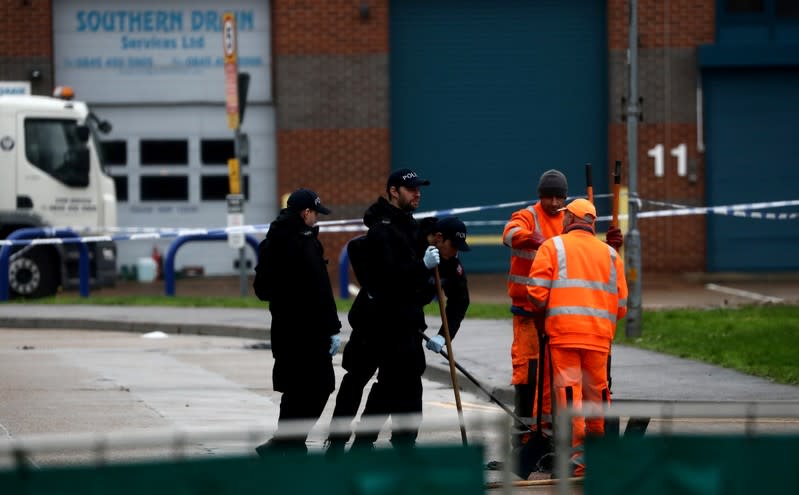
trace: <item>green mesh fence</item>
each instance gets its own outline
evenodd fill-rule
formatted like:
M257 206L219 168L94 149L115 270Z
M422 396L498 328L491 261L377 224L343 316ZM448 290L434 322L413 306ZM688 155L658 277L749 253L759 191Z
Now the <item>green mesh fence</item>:
M679 494L684 495L709 495L794 494L799 493L799 436L655 436L651 437L588 438L586 444L586 464L585 495Z
M321 454L292 454L267 457L200 459L154 463L122 464L82 467L58 467L39 469L17 469L0 473L0 492L4 495L66 495L135 494L162 495L205 494L212 495L284 494L299 495L378 494L382 495L405 494L467 495L483 493L483 455L481 446L463 447L419 447L411 449L390 449L367 452L350 452L329 460Z

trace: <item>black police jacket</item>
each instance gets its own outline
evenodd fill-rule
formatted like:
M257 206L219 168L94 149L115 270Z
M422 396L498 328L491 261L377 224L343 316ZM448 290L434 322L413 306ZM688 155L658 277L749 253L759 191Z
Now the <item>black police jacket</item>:
M367 209L364 215L364 223L369 229L366 235L366 247L363 261L367 269L360 271L367 273L366 280L360 280L362 288L349 313L349 320L354 329L363 329L388 336L395 330L415 334L426 328L423 311L422 293L426 286L430 271L425 267L417 248L419 229L416 221L411 214L397 208L381 197ZM386 328L391 332L381 332Z
M322 245L317 238L319 227L309 228L295 211L282 210L276 220L271 223L265 239L259 247L259 256L254 285L256 294L268 294L272 318L271 327L272 352L275 359L299 359L303 366L312 366L316 359L329 362L330 336L339 333L340 326Z
M464 318L470 302L467 278L463 265L458 258L441 259L438 267L443 291L446 297L446 306L445 310L451 339L456 335ZM429 245L427 237L434 231L438 218L434 217L428 217L419 221L420 230L417 243L417 251L421 257ZM421 300L423 305L430 303L438 296L435 284L434 270L430 270L426 285L421 292ZM438 333L443 336L443 324Z
M446 297L446 306L445 310L450 337L454 338L457 333L464 318L470 302L467 278L463 265L458 258L451 258L446 260L442 259L439 265L439 274L443 291ZM435 285L435 279L432 269L427 284L421 295L421 299L424 305L432 302L437 295L437 289ZM438 333L444 335L443 324Z

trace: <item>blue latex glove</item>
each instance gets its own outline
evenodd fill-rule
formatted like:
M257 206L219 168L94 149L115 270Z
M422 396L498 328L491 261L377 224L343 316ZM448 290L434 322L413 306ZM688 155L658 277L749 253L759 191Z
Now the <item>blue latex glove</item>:
M443 335L437 334L427 341L426 346L428 349L436 353L440 353L443 348L445 344L445 339Z
M424 264L427 269L432 269L440 264L440 254L438 249L434 246L428 246L424 254L423 260Z
M329 352L331 356L335 355L338 351L340 347L341 342L339 334L335 334L330 337L330 348Z

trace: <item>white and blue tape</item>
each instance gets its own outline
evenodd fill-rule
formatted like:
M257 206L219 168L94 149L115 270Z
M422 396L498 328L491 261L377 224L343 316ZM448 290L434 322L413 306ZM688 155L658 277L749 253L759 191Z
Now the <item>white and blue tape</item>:
M176 238L187 235L200 235L226 233L263 234L269 230L269 224L255 224L239 226L207 229L194 228L119 227L106 230L111 235L90 235L72 238L49 237L32 239L8 240L0 240L0 247L10 245L16 246L33 245L87 243L95 242L148 240ZM704 207L697 207L640 199L640 203L667 207L667 209L638 212L638 219L711 214L766 220L799 220L799 212L763 212L758 210L783 208L799 206L799 199L793 200L763 202ZM533 204L535 200L427 211L414 214L418 218L433 216L458 215L496 209L513 208ZM366 230L361 219L319 221L320 232L361 232ZM496 220L464 221L468 226L504 226L508 219ZM92 233L96 230L83 227L71 228L76 233ZM611 216L600 216L597 221L609 221ZM610 197L609 193L595 196L595 198ZM625 219L628 215L619 215L619 219Z

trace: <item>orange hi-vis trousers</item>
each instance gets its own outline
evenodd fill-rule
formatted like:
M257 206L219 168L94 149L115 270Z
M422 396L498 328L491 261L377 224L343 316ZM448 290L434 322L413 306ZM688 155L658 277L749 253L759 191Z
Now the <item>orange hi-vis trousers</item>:
M544 352L543 380L537 375L542 371L538 361L542 357L539 345L538 333L532 316L513 314L513 321L514 336L512 357L513 363L513 377L512 382L515 386L515 393L516 413L522 418L530 421L529 425L535 430L539 404L537 388L539 384L543 384L542 411L542 421L543 431L547 436L551 436L552 424L552 415L549 359L545 356L549 353Z
M552 362L555 394L558 408L570 407L579 408L590 404L599 409L603 404L603 400L610 401L607 379L607 361L609 353L605 351L591 350L579 348L552 346L550 352ZM585 471L584 452L584 442L586 434L600 436L604 435L604 419L599 416L588 418L575 416L572 421L572 451L571 462L574 476L583 476Z

